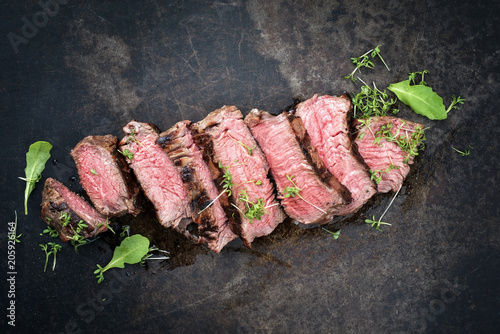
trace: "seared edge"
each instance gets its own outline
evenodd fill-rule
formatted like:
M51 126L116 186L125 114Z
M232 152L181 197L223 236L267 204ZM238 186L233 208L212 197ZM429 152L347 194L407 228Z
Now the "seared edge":
M173 162L181 176L182 181L190 197L191 202L192 218L197 225L197 230L193 231L189 229L187 224L183 224L179 225L178 229L189 238L199 243L206 243L210 249L219 252L230 241L237 237L231 230L225 213L217 197L219 193L215 185L208 167L204 161L201 151L195 144L189 127L191 123L190 121L182 121L177 123L170 129L160 134L157 142L169 156Z
M82 221L88 226L80 232L85 239L94 237L98 234L107 230L107 219L97 211L88 203L84 199L72 192L61 183L54 179L49 178L45 181L42 193L41 216L45 223L59 231L60 238L64 241L68 241L73 239L79 222ZM69 224L63 226L62 214L66 213L70 217Z

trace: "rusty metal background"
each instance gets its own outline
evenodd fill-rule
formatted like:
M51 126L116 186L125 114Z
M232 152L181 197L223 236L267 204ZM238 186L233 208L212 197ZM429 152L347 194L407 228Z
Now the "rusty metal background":
M0 3L0 109L3 142L0 249L2 269L2 327L9 333L483 333L500 331L500 241L498 112L500 36L500 4L496 1L344 1L228 0L214 1L109 1L25 0ZM117 238L105 236L75 253L70 245L64 245L55 270L43 272L44 256L38 244L51 241L40 234L45 225L38 215L42 184L38 184L29 201L29 216L24 215L23 205L25 154L32 141L48 140L55 146L43 176L56 178L75 191L81 191L69 151L83 136L109 133L122 137L121 128L132 119L154 123L163 130L183 119L198 120L224 104L235 104L246 114L252 107L277 112L292 104L295 98L356 91L358 86L342 78L353 70L350 59L379 44L390 72L378 61L374 70L361 70L362 79L382 87L407 78L407 72L430 70L425 80L449 103L452 93L467 98L465 105L450 112L448 119L434 122L414 114L402 105L401 117L424 123L428 127L426 149L418 158L402 190L383 220L392 223L380 232L364 223L364 219L382 215L392 195L376 195L359 213L326 226L331 229L342 228L338 241L319 228L303 229L287 220L270 236L256 240L251 251L234 240L219 255L190 244L172 232L163 230L150 213L118 220L116 224L130 224L134 233L141 233L172 254L171 260L106 272L104 282L98 285L92 271L110 260ZM14 286L7 265L7 225L18 211L18 233L22 233L21 242L16 244ZM14 299L15 327L9 325L9 304ZM471 145L471 155L462 157L451 148L467 149Z

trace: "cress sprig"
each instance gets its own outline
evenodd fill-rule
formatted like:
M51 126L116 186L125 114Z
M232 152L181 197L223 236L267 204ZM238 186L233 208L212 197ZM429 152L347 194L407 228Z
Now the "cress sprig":
M294 175L290 176L287 172L286 177L291 183L292 183L293 187L289 186L284 188L283 192L283 196L286 198L293 197L297 196L304 201L318 210L326 214L327 212L310 202L303 198L300 194L301 189L294 183L293 178L295 177Z

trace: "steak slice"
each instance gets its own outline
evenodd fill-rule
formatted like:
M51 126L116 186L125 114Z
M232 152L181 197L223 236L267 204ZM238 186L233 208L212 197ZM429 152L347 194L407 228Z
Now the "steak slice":
M315 168L311 165L312 159L311 154L317 156L317 152L308 145L308 137L306 131L300 131L300 138L294 130L286 113L274 116L266 112L253 109L245 118L245 122L249 127L264 153L269 164L271 172L278 189L278 196L285 211L290 217L303 224L326 223L332 220L340 205L347 204L344 196L348 195L346 190L321 163ZM298 131L302 130L300 118L291 117ZM290 187L300 189L297 195L292 195L286 190ZM323 173L319 172L323 168Z
M122 155L117 152L117 137L110 135L103 136L89 136L80 141L70 153L76 164L81 184L84 189L98 211L104 215L109 216L121 216L128 212L136 216L142 211L137 207L136 203L139 192L139 187L125 161Z
M194 125L194 129L200 134L209 136L215 166L219 166L227 180L232 178L232 186L229 187L231 204L236 207L239 213L239 218L232 221L231 228L233 232L241 237L245 245L249 248L254 238L270 234L284 219L284 215L274 195L273 186L267 177L269 170L267 162L263 153L257 145L248 128L245 124L241 112L234 106L225 106L211 113L204 119Z
M81 236L85 239L94 237L98 234L107 230L107 219L82 198L71 191L61 183L54 179L49 178L45 181L42 193L41 214L41 218L50 226L58 230L61 240L66 241L72 240L77 242ZM78 225L82 226L82 221L86 226L77 233L79 229Z
M152 203L156 210L156 214L159 221L164 227L177 227L183 218L191 217L190 200L179 173L173 163L168 156L156 142L159 137L159 131L154 125L132 121L123 128L126 135L120 142L120 149L123 153L126 150L134 155L126 158L146 196Z
M375 185L365 167L355 154L352 148L348 125L348 113L351 107L350 99L345 94L339 97L314 95L313 97L297 105L295 109L295 115L301 118L310 138L311 143L318 151L320 157L329 171L334 175L336 179L350 191L352 202L339 209L338 215L345 215L356 212L362 205L376 193Z
M364 160L365 164L370 168L370 172L377 185L378 192L385 193L391 190L396 191L400 188L403 182L410 170L410 164L413 164L414 156L401 148L396 141L401 141L403 144L413 142L415 151L423 138L423 125L395 117L387 116L380 116L364 120L354 120L353 125L357 131L355 141L358 151Z
M215 185L208 167L204 161L200 149L195 145L191 131L189 128L191 121L181 121L176 124L170 129L160 134L157 142L168 155L173 162L181 176L182 181L190 198L192 211L192 218L198 227L196 233L191 232L186 225L179 225L180 232L200 243L206 243L211 250L218 252L229 242L237 237L231 230L225 213L217 197L219 193Z

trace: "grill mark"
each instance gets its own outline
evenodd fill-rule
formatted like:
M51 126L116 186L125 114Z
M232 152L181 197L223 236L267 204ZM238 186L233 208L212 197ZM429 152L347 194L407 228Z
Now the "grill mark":
M342 185L326 167L320 157L315 147L311 145L310 138L300 118L289 114L288 119L303 152L308 162L323 183L329 187L334 187L345 199L348 203L352 200L351 195L348 189Z

